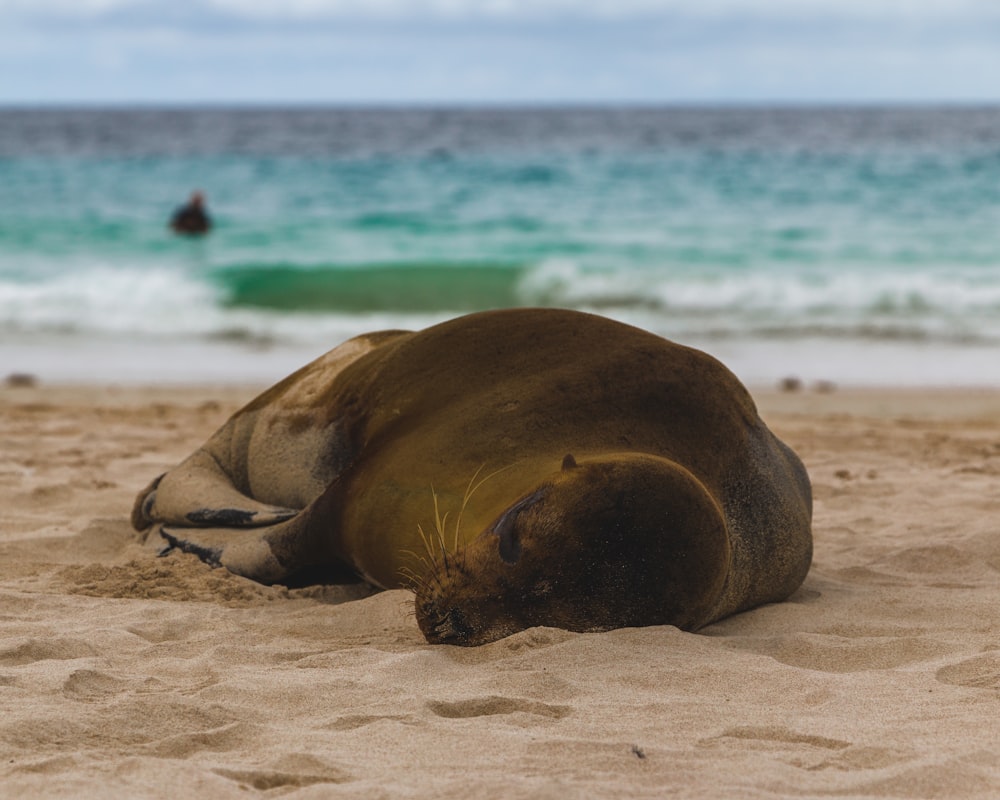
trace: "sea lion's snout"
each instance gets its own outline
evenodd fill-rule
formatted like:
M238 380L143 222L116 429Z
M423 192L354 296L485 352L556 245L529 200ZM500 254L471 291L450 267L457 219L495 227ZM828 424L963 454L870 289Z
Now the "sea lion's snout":
M531 609L526 607L533 593L520 587L545 582L543 572L548 569L547 560L529 557L525 550L534 548L539 515L545 516L544 501L552 486L545 485L512 504L466 548L435 570L433 578L418 585L415 606L418 625L429 643L474 646L497 640L534 624Z
M464 614L458 608L452 608L443 613L437 611L429 612L427 619L427 629L423 632L430 642L446 644L450 643L461 644L465 642L471 637L473 630L468 624Z

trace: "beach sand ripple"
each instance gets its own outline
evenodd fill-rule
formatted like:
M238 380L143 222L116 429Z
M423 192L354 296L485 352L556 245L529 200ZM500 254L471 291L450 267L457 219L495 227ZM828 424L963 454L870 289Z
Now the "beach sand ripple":
M372 592L364 586L294 588L261 586L176 552L160 559L139 544L126 519L134 495L151 477L183 458L253 392L249 390L0 387L0 720L0 795L14 797L453 797L556 798L609 796L991 798L1000 794L1000 628L1000 396L971 392L858 392L763 394L760 405L769 424L803 456L815 484L815 563L804 585L790 600L723 620L697 635L662 626L587 635L538 627L476 649L426 646L416 627L409 592Z

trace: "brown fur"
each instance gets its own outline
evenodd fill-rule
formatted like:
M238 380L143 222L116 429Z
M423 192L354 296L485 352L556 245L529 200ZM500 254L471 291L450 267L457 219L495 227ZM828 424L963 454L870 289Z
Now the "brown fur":
M801 463L762 423L745 388L713 358L629 326L578 312L533 309L475 313L417 333L389 332L356 338L294 374L237 413L205 446L136 500L135 526L153 525L165 541L258 580L277 581L309 567L345 565L378 586L418 588L418 620L429 640L476 644L530 625L547 624L578 630L667 623L691 629L746 608L787 597L804 579L811 557L809 482ZM496 526L500 523L510 545L501 558Z

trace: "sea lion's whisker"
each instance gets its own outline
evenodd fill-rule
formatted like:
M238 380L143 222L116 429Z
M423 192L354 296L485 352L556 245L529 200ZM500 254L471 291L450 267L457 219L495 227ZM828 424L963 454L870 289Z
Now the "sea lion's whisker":
M439 573L449 577L454 569L464 570L465 564L463 550L461 563L454 561L457 554L448 552L444 547L440 548L440 561L437 552L432 550L432 545L430 539L424 535L419 525L418 530L424 538L423 543L429 554L429 558L421 555L411 550L399 550L400 554L408 556L415 562L423 568L421 573L417 573L413 568L405 567L409 574L419 577L421 585L426 587L432 581L443 588L438 578Z
M408 589L409 590L416 594L419 587L414 581L412 577L398 573L397 573L396 577L398 581L400 588Z
M411 616L415 618L417 612L415 600L414 598L408 598L400 600L400 604L407 607L405 614L405 616L410 617Z
M471 478L465 492L459 513L456 521L455 530L455 545L454 550L458 551L461 523L462 517L472 497L481 486L499 473L511 468L514 465L509 465L501 467L487 475L477 482L476 479L487 464L484 462L475 472Z
M431 564L436 566L437 562L435 553L431 543L430 537L425 533L421 525L418 522L417 529L423 543Z
M434 508L434 514L435 532L437 539L437 545L440 551L442 567L446 575L449 573L449 568L448 551L445 539L445 533L448 517L450 512L446 512L443 517L441 515L438 495L432 484L431 491ZM430 542L431 537L428 535L426 545L430 553L434 549ZM437 564L437 557L436 553L431 553L435 564Z
M470 479L464 496L462 507L464 508L474 489L472 488L476 478L485 466L485 462L476 469L476 470Z
M406 555L411 557L425 568L425 572L431 570L432 566L430 561L424 556L410 549L405 549L400 551L401 555ZM411 569L408 567L403 567L406 569Z
M458 546L462 517L469 501L474 491L473 484L476 478L485 466L485 462L479 466L470 479L463 497L463 500L456 520L454 542L454 548L457 552Z
M439 529L437 532L438 545L441 551L443 557L446 561L447 559L448 550L444 534L443 529ZM446 513L442 522L442 526L447 520L448 514Z
M415 594L420 590L426 587L426 578L422 575L415 572L407 566L403 566L397 570L397 574L400 578L402 583L406 584L406 588L410 588Z
M408 566L404 565L397 570L397 574L404 576L409 577L415 580L422 580L422 574L417 572Z
M508 465L501 467L485 476L468 492L466 501L486 482L500 473L512 468L514 464L508 464ZM481 467L473 477L473 480L482 468Z
M435 526L439 536L440 536L442 528L442 520L440 514L438 496L432 484L431 489L434 511L434 518ZM447 517L446 513L445 517Z

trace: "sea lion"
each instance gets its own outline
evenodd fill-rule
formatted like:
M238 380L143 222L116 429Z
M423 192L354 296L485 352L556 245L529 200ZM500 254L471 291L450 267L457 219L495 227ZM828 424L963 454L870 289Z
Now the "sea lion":
M350 339L265 392L231 417L199 450L138 494L132 523L155 541L264 583L287 581L303 571L325 567L354 574L378 587L414 589L418 624L429 641L476 646L537 624L586 631L667 623L692 631L728 615L787 597L801 584L811 564L811 485L800 459L764 425L749 394L734 375L711 356L630 326L582 312L548 309L514 309L467 315L418 332L384 331Z

